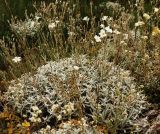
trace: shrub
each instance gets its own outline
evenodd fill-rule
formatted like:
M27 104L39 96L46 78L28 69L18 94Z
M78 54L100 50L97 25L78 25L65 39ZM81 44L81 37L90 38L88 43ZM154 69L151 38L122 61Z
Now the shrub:
M83 55L74 57L62 59L60 61L50 62L43 66L38 68L37 72L33 75L25 74L20 78L11 82L8 91L4 94L5 101L8 101L7 105L14 110L19 114L31 122L35 125L42 122L48 123L51 122L55 125L62 121L77 118L85 118L87 122L91 125L104 125L111 131L115 131L122 128L126 125L131 124L133 120L137 119L142 110L144 109L146 104L145 97L140 91L137 91L137 88L133 78L130 76L130 72L122 69L114 64L102 59L89 59Z

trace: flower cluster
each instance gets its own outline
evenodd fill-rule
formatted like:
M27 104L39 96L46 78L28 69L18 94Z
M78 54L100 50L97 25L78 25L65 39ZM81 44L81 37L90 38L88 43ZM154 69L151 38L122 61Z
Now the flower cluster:
M48 28L50 31L54 30L54 29L59 23L59 21L57 20L53 22L53 20L48 24Z
M29 119L30 121L36 123L36 122L40 123L41 122L41 118L39 118L39 115L43 112L36 106L32 106L31 108L32 112L29 113L31 113L31 117ZM24 114L23 117L25 117Z
M95 134L93 133L103 134L104 132L96 127L97 126L92 127L87 125L86 122L87 121L83 118L79 119L81 120L72 120L65 122L61 123L58 127L58 129L52 128L50 127L52 126L47 125L46 128L43 128L37 131L38 132L33 132L33 134L47 134L45 133L52 134L63 134L61 133L66 134L70 133L75 134L81 133L90 134Z
M145 23L143 21L139 21L135 23L135 27L143 26Z
M107 37L108 34L110 34L114 33L112 29L111 30L110 26L105 27L105 26L106 25L102 24L100 25L101 29L98 35L95 35L94 38L96 42L101 42L104 37ZM107 16L103 16L102 19L103 21L104 17L105 17Z
M12 30L17 32L18 34L26 36L24 35L31 35L31 36L35 35L36 32L40 30L41 26L41 23L39 21L39 17L35 17L35 19L28 19L24 21L20 21L16 22L13 20L10 25L10 26Z

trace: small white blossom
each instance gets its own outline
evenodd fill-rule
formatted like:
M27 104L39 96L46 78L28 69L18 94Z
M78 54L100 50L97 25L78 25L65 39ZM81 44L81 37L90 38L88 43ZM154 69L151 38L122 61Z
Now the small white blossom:
M143 16L146 20L149 20L150 18L150 16L146 13L144 13Z
M63 129L69 129L71 127L69 123L63 123L62 126Z
M129 36L128 34L122 34L124 35L124 39L127 40Z
M74 103L69 102L68 104L64 106L65 109L70 115L71 113L74 109Z
M79 67L77 66L72 67L76 70L79 70Z
M48 28L50 29L48 30L53 30L56 26L56 24L54 23L49 23Z
M41 123L40 122L42 121L41 118L37 118L37 122Z
M58 20L56 20L55 23L57 24L61 21Z
M55 112L59 106L58 104L54 104L54 106L53 104L51 108L52 112Z
M150 58L148 54L146 54L143 56L147 59L149 59Z
M76 34L73 32L69 32L67 33L71 36L74 36Z
M62 112L65 116L67 114L66 110L62 110Z
M107 35L104 29L101 29L99 34L101 39L102 38L103 38L107 36Z
M83 20L88 22L89 21L89 17L87 16L83 18Z
M16 63L21 61L22 60L21 57L15 57L11 60Z
M159 10L160 9L155 7L154 9L154 13L157 13Z
M59 114L57 117L58 120L61 120L62 118L61 114L60 116Z
M95 41L91 40L91 43L94 44L94 42Z
M85 127L89 126L88 125L85 119L83 118L81 118L81 125Z
M125 41L121 41L120 44L126 44Z
M31 112L32 117L33 117L37 118L38 116L38 114Z
M32 122L36 122L36 118L34 117L32 117L28 119Z
M107 20L108 16L103 16L102 19L103 21Z
M141 38L145 40L148 39L148 36L141 36Z
M120 32L116 29L112 32L118 35L122 33Z
M96 41L97 42L101 42L101 40L100 36L95 35L94 38Z
M30 28L34 28L35 24L34 20L33 22L32 20L30 23Z
M152 36L155 36L160 35L160 29L157 27L153 27L152 32Z
M51 132L50 130L51 134L56 134L56 130L52 129L51 128Z
M23 117L26 118L27 118L27 115L24 114Z
M108 20L111 21L114 19L111 17L110 16Z
M109 27L111 26L106 26L108 27L105 27L106 32L111 33L113 32L111 28Z
M139 21L135 23L135 27L137 27L141 26L145 24L143 21Z
M43 112L39 109L37 112L37 114L41 114Z
M100 27L103 28L106 26L103 24L101 24Z
M30 108L34 111L38 111L40 109L36 106L33 106Z
M37 21L42 17L37 16L35 16L36 21Z
M46 127L47 130L50 130L51 128L50 124L49 126L48 124Z

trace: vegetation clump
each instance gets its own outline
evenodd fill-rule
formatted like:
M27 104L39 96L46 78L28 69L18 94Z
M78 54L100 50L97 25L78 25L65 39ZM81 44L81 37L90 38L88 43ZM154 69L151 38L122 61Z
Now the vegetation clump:
M122 69L114 64L101 59L88 59L83 55L81 56L62 59L60 61L50 62L43 66L38 68L37 72L32 76L26 74L17 80L12 82L4 96L5 100L7 103L8 107L10 107L19 114L34 124L43 122L47 123L51 122L56 124L65 120L80 118L86 118L87 123L93 123L89 125L105 124L109 130L117 130L124 127L126 124L131 125L132 121L136 120L143 109L145 109L147 103L146 98L140 91L137 91L137 88L133 78L130 76L130 72Z

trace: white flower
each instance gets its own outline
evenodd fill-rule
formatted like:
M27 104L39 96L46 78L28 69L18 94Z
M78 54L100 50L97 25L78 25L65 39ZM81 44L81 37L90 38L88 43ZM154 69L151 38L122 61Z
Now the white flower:
M38 111L40 109L36 106L33 106L30 108L34 111Z
M109 27L111 26L106 26L108 27L105 27L106 32L111 33L113 32L111 28Z
M74 36L76 34L73 32L69 32L67 33L71 36Z
M32 117L28 119L32 122L36 122L36 121L35 117Z
M21 61L22 60L21 57L15 57L11 60L16 63Z
M111 17L110 16L108 20L111 21L114 19Z
M62 112L65 116L67 112L66 111L66 110L62 110Z
M37 122L41 123L40 122L42 121L41 118L37 118Z
M120 43L121 44L125 44L125 41L122 40Z
M37 21L42 17L37 16L35 16L36 21Z
M81 119L80 125L84 126L85 127L89 126L88 125L86 121L86 119L82 118Z
M150 18L150 16L146 13L144 13L143 16L146 20L149 20Z
M34 28L35 23L36 22L32 21L30 23L30 28Z
M37 118L38 116L38 114L36 113L31 112L32 117L33 117Z
M95 35L94 38L96 41L97 42L101 42L101 40L100 36Z
M83 20L88 22L89 21L89 17L87 16L83 18Z
M147 59L149 59L150 58L148 54L146 54L143 56Z
M49 30L54 30L52 29L56 27L56 24L54 23L50 23L48 26Z
M127 34L123 34L124 36L124 40L127 40L129 35Z
M135 27L137 27L141 26L145 24L143 21L139 21L135 23Z
M43 112L39 109L37 112L37 114L41 114Z
M55 23L57 24L61 21L58 20L56 20Z
M141 36L141 39L145 39L144 40L148 39L148 36Z
M106 26L103 24L101 24L100 27L103 28Z
M56 134L56 130L52 129L51 128L51 132L50 130L51 134Z
M49 126L48 124L46 127L47 130L50 130L51 128L50 124Z
M71 128L70 124L68 123L63 123L62 126L63 129L67 129Z
M120 32L116 29L112 32L118 35L122 33Z
M109 17L107 16L103 16L102 19L104 21Z
M152 36L155 36L160 35L160 29L157 27L153 27L152 32Z
M102 38L103 38L107 36L107 35L104 29L101 29L99 34L101 39Z
M159 10L160 9L155 7L154 9L154 13L157 13Z
M56 111L59 106L58 104L54 104L54 106L53 104L51 108L52 112L56 112Z
M58 121L60 121L62 118L62 116L60 115L57 116Z
M79 67L77 66L73 66L74 70L79 70Z
M91 40L91 43L94 44L94 42L95 41Z
M26 118L27 118L27 115L24 114L23 117Z
M69 102L68 104L64 106L65 109L70 115L71 113L74 109L74 103Z

